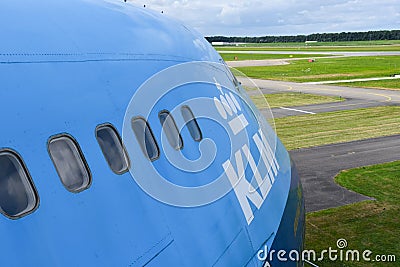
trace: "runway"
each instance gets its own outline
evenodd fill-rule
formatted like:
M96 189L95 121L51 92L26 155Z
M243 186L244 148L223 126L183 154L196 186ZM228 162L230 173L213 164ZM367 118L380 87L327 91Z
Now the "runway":
M262 93L267 94L287 92L297 92L330 96L337 96L345 98L345 101L339 102L310 105L305 106L285 107L273 108L272 111L274 118L279 118L283 117L317 113L365 108L392 105L400 105L400 91L395 91L371 89L334 86L305 84L299 83L275 81L254 79L250 80L242 78L242 79L239 78L242 84L249 87L258 86ZM262 114L269 114L269 111L265 109L261 109ZM259 91L250 91L249 95L259 94Z

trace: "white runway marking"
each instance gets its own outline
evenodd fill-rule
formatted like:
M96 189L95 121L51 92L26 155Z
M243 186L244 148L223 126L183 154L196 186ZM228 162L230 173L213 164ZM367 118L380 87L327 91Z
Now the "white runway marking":
M293 111L299 112L302 113L311 114L315 114L317 113L302 110L289 108L281 107L279 108L281 109Z
M358 79L344 80L327 81L313 82L305 82L304 84L320 85L325 84L331 84L346 83L359 82L368 81L372 81L389 80L400 79L400 76L398 75L397 75L393 77L387 77L369 78Z

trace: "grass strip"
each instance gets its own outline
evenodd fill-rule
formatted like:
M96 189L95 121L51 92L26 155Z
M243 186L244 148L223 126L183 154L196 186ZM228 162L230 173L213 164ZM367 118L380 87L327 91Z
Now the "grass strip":
M321 113L313 115L308 115L292 116L276 119L275 124L278 135L288 150L300 148L358 140L391 135L400 134L400 106L386 106L379 107Z
M282 93L259 95L251 96L251 98L257 107L261 109L264 108L268 108L266 100L271 108L284 107L290 107L306 105L336 102L344 101L344 99L339 97L327 96L317 95L294 92L292 93Z
M397 266L400 259L400 244L399 240L400 234L400 196L399 192L400 184L400 161L382 164L343 171L336 177L336 181L341 185L353 191L375 198L377 201L367 201L308 214L306 221L306 249L312 249L318 251L331 247L336 250L336 241L341 238L345 238L348 243L347 249L363 251L367 249L373 252L371 259L377 255L395 255L398 263L361 262L336 262L326 261L317 263L321 266Z

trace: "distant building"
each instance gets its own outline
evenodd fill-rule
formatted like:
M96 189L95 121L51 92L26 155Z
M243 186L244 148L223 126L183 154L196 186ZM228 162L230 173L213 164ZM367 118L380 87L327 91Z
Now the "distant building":
M212 42L211 44L214 46L237 46L240 44L238 43L222 42Z
M224 46L225 44L225 42L212 42L212 45L215 46Z
M306 44L318 43L318 41L305 41L305 45Z

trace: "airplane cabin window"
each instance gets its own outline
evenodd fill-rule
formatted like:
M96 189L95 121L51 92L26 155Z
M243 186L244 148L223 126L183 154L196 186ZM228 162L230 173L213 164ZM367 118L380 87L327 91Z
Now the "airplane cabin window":
M129 162L127 154L122 142L121 138L116 129L110 124L99 125L96 129L96 138L99 144L105 158L112 171L117 174L121 174L127 172L129 168Z
M181 136L177 127L175 121L172 116L168 111L161 111L159 114L159 119L161 123L163 130L166 135L167 139L170 144L174 149L179 150L183 148L183 142Z
M188 106L182 106L181 111L183 117L185 121L189 131L193 139L198 142L202 140L202 134L199 126L191 110Z
M84 157L79 146L75 140L69 135L63 134L51 138L48 144L48 150L51 158L60 177L61 181L68 191L76 193L82 191L86 189L90 186L91 180L91 175L88 167Z
M0 212L7 217L13 219L19 218L32 212L38 205L38 195L24 164L18 155L13 151L6 149L0 150Z
M158 159L160 154L158 146L153 134L147 122L144 118L140 117L136 117L132 119L131 124L132 129L141 148L144 154L149 160L153 161Z

